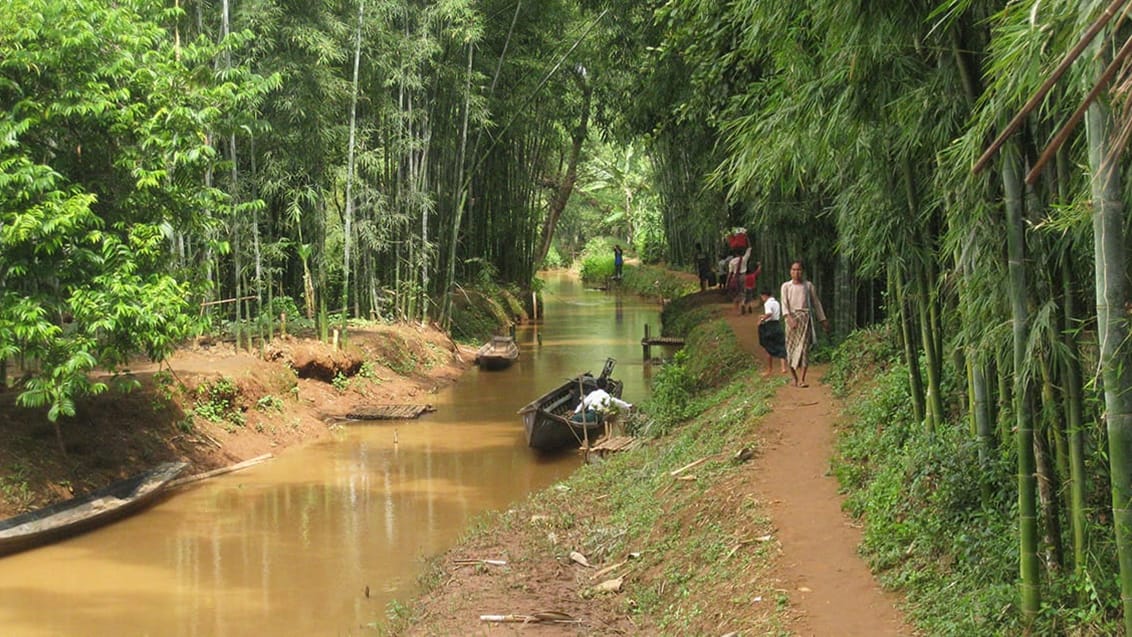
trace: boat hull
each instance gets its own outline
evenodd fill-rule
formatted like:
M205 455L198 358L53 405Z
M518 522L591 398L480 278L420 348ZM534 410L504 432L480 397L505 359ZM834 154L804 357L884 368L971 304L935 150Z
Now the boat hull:
M603 420L583 423L573 421L570 417L583 396L597 387L597 378L587 373L569 380L529 404L518 412L522 417L528 446L539 451L550 452L579 447L586 441L593 442L605 432ZM606 378L606 389L611 395L620 398L623 387L623 382L610 378Z
M121 519L155 503L172 480L185 469L187 463L163 463L149 471L115 483L99 490L34 511L0 521L0 557L55 542L99 527Z
M512 358L500 356L479 356L476 360L479 367L484 370L491 371L498 371L503 370L509 367L515 362L516 358Z
M476 355L476 362L482 370L496 371L506 369L519 357L519 350L513 339L509 337L494 337L492 341L479 348Z

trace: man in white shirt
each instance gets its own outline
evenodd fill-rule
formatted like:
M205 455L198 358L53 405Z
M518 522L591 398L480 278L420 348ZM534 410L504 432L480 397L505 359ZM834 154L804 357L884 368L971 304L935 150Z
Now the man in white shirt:
M584 411L593 411L604 415L609 409L612 404L622 411L627 411L633 408L631 404L615 397L611 395L602 388L596 388L586 395L575 409L575 414L580 414Z
M615 415L633 409L631 404L609 394L603 387L599 386L584 396L576 408L572 418L573 422L589 423L602 422L604 429L604 434L607 439L611 436L611 428L616 416L606 417L611 408L616 408Z

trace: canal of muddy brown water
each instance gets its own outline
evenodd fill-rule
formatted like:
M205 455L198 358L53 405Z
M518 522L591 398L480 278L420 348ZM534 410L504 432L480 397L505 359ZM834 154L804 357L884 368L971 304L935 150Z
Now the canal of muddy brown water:
M575 452L544 458L526 447L517 408L582 370L599 372L607 356L617 360L614 376L625 381L624 398L640 402L648 390L648 367L642 364L640 341L646 323L658 330L658 306L632 295L588 290L569 274L549 274L544 292L545 320L516 331L522 352L519 363L501 372L468 371L456 384L430 398L438 410L418 420L348 427L317 443L291 450L266 463L199 484L130 519L68 541L0 559L0 635L7 637L72 636L125 636L370 635L391 601L412 598L425 559L449 548L479 512L500 509L571 474L582 462Z

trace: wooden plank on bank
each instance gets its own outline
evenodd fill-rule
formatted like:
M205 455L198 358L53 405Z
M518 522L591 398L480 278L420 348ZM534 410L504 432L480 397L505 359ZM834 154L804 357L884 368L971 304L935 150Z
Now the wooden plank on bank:
M642 439L630 436L612 436L603 438L594 446L590 450L590 452L602 456L609 454L632 450L642 445Z
M401 404L403 405L372 405L355 408L346 414L344 418L348 421L372 421L381 420L414 419L419 417L423 414L435 411L435 407L429 404L423 405Z
M642 345L660 345L683 346L685 342L683 338L677 337L650 337L642 339Z

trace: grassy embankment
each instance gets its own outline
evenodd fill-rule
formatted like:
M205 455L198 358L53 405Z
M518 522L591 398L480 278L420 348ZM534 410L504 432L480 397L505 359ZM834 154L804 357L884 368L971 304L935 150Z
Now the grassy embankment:
M625 578L618 594L593 593L589 572L575 582L575 601L584 597L587 613L625 619L642 634L782 634L787 601L766 572L774 550L764 505L738 486L749 481L751 466L734 458L741 449L757 449L759 419L766 411L775 385L754 381L759 372L753 357L741 350L730 328L721 320L709 320L710 309L679 298L665 307L666 332L685 336L688 342L672 363L656 372L652 397L642 407L643 416L629 425L650 441L643 448L580 468L570 479L533 495L511 510L483 515L453 552L476 554L505 551L511 576L537 563L570 564L569 551L580 551L595 568L625 562L607 576ZM451 575L451 562L444 555L434 560L423 580L420 601L410 607L391 604L386 629L393 633L440 634L452 626L437 625L438 617L452 616L454 608L435 601L437 591L463 585L476 590L476 584ZM623 285L659 295L687 289L688 279L653 268L626 268ZM518 605L527 591L538 591L540 581L510 582ZM477 570L471 577L499 577L488 570Z
M857 331L835 351L827 380L850 407L839 435L834 471L847 495L845 510L863 521L862 554L883 583L906 595L906 615L927 635L1024 635L1018 604L1017 480L1011 480L1016 464L1012 451L980 462L977 444L969 426L961 421L929 433L912 415L906 368L902 362L895 335L888 325ZM1040 618L1029 634L1048 635L1119 635L1119 594L1115 579L1077 581L1068 570L1047 581ZM1090 559L1096 564L1114 564L1114 550L1105 524L1090 525ZM953 402L962 398L952 385L947 392Z

